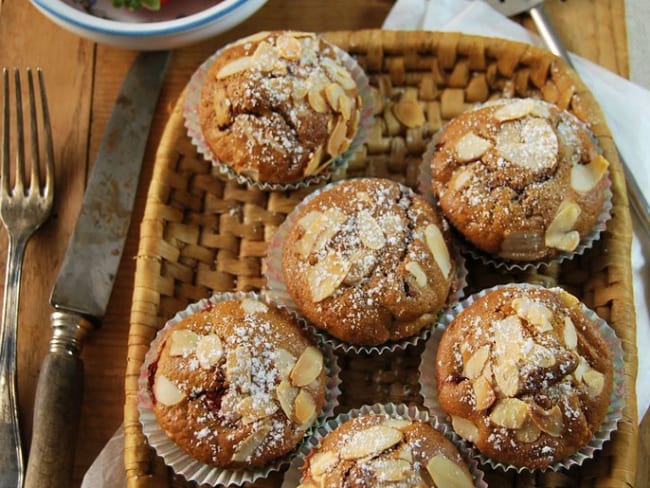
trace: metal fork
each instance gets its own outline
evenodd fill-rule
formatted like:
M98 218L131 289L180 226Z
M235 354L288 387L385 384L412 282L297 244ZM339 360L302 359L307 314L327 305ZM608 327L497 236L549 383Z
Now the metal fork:
M42 71L37 69L40 98L42 126L44 130L45 182L41 183L39 129L33 75L30 69L26 69L29 98L29 117L31 150L29 174L29 185L26 184L25 151L25 137L23 127L23 113L20 72L14 69L16 135L14 152L15 160L14 184L12 189L9 163L11 140L10 128L9 71L3 67L3 118L0 196L0 218L8 231L9 245L6 266L2 321L0 325L0 446L0 488L11 487L22 487L24 471L23 452L20 438L16 383L16 345L20 288L23 257L27 241L49 216L53 205L53 184L54 162L51 128Z

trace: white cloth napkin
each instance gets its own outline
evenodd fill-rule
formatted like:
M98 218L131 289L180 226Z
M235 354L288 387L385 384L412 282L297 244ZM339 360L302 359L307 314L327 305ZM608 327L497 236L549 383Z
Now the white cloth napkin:
M650 130L650 91L612 73L595 64L571 53L571 59L583 80L590 89L601 106L622 156L635 175L647 199L650 200L650 144L646 141ZM506 38L543 46L541 39L481 1L457 0L398 0L383 24L384 29L410 29L465 32L470 34ZM650 246L634 216L635 230L632 248L632 265L634 276L634 290L637 319L637 344L639 351L650 350ZM637 385L637 406L640 422L650 404L650 355L639 354Z

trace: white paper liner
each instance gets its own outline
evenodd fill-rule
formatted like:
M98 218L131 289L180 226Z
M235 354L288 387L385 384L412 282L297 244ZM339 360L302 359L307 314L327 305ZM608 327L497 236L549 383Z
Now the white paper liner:
M438 320L433 321L431 325L424 327L416 334L398 341L389 341L383 344L370 346L351 344L334 337L322 329L310 323L302 314L290 295L284 282L282 270L282 254L283 244L286 236L296 220L301 208L322 192L350 180L350 179L331 183L309 194L299 203L276 230L268 243L266 256L264 260L267 281L266 288L260 292L264 300L283 308L302 318L305 325L309 332L337 351L359 354L380 354L401 350L417 344L428 337L433 326ZM465 265L465 259L455 246L451 246L451 256L455 264L455 272L446 308L452 305L464 298L464 290L467 285L467 269ZM408 187L401 185L404 190L413 191Z
M506 471L513 470L517 472L556 471L582 465L585 460L593 458L596 452L602 449L605 442L609 440L623 414L623 409L625 402L625 366L622 345L614 330L606 322L590 309L581 303L581 309L597 326L599 331L609 347L612 354L613 376L613 382L609 408L599 429L589 443L581 448L573 455L542 470L538 470L501 463L484 455L469 441L462 440L475 454L481 463ZM439 403L436 382L435 365L438 346L445 329L460 312L491 292L502 288L517 287L554 290L539 285L524 283L499 285L481 291L468 297L453 307L445 313L438 328L434 330L427 342L421 357L419 372L420 392L423 398L423 403L430 413L449 423L449 428L453 430L449 421L448 416Z
M301 476L301 469L305 458L311 450L318 447L324 437L346 421L366 414L387 415L393 418L417 420L431 424L434 428L452 442L458 450L466 464L474 481L475 488L484 488L488 486L484 479L484 473L478 466L477 461L459 436L444 422L440 422L438 418L430 415L427 411L403 404L386 403L382 404L365 405L359 408L340 414L335 418L328 420L317 428L310 437L306 439L300 447L296 456L285 474L281 488L294 488L300 484Z
M221 52L240 41L236 41L218 50L202 63L193 74L186 87L183 104L183 113L189 138L198 151L206 160L211 161L222 175L240 184L266 191L277 191L294 190L318 185L329 181L334 173L346 167L351 158L367 139L374 120L374 100L367 75L354 58L345 51L333 44L328 43L339 59L347 69L356 83L361 101L360 116L356 134L347 150L330 162L326 168L316 175L312 175L291 183L274 183L257 181L250 177L238 173L230 166L216 157L206 142L199 121L198 109L203 82L211 65Z
M575 250L568 252L561 252L551 259L530 261L517 261L491 255L477 248L473 244L463 237L460 231L453 229L455 240L463 253L467 254L472 258L497 269L508 271L523 271L531 269L539 269L556 263L559 264L577 255L581 255L588 249L592 248L595 242L599 240L601 234L606 228L607 221L611 219L612 202L611 181L608 170L603 177L606 183L603 205L592 230L582 238ZM433 190L431 167L436 145L447 124L444 124L433 136L427 146L420 166L418 192L430 201L438 203ZM566 112L575 122L583 127L589 135L599 152L601 151L598 141L586 124L569 112ZM486 102L472 107L469 111L476 110L494 102Z
M200 462L184 451L168 437L158 423L153 409L148 380L150 364L157 359L157 348L167 329L181 320L199 311L204 310L212 304L231 299L251 298L259 300L259 294L252 292L222 292L190 305L170 319L158 333L152 342L141 367L138 383L138 403L139 419L149 444L174 472L199 485L222 486L242 485L247 482L253 482L285 467L295 455L296 449L264 466L251 469L230 469L213 467ZM305 432L305 438L325 419L332 416L338 404L341 380L337 358L331 349L325 346L319 348L323 354L327 377L326 402L321 413L310 429Z

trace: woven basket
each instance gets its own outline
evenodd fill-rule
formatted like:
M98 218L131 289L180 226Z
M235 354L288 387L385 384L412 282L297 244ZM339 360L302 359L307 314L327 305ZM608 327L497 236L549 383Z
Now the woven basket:
M494 96L537 96L568 109L591 125L611 166L613 217L599 242L585 254L563 264L533 271L504 274L468 261L470 292L503 282L522 281L564 286L611 324L624 344L627 395L624 415L617 432L595 459L567 472L534 474L487 472L486 477L491 486L579 486L628 487L635 483L637 431L635 387L636 367L635 322L632 293L630 261L631 226L623 174L611 136L598 105L574 72L548 52L510 41L452 33L368 31L327 33L328 38L355 56L368 73L376 98L376 121L367 142L350 164L346 176L366 175L390 178L415 188L421 156L431 135L446 121L472 105ZM179 100L166 127L158 152L141 229L129 334L125 414L125 465L129 488L190 486L168 470L147 444L138 421L137 400L137 375L153 336L177 311L215 291L261 289L265 284L262 262L268 239L287 214L309 191L263 192L220 179L210 163L198 156L185 133ZM341 355L343 391L338 412L378 401L422 405L418 382L419 347L402 352L380 356ZM427 120L423 127L405 128L394 115L393 106L410 97L420 101ZM281 484L281 472L255 484L275 488Z

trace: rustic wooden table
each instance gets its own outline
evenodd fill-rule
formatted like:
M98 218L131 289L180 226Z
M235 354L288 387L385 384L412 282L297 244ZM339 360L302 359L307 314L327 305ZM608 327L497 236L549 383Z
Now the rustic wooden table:
M29 243L25 260L19 331L19 400L23 438L28 449L31 430L35 386L50 335L48 298L78 213L87 177L120 84L136 52L94 44L60 28L45 18L26 0L0 0L0 66L41 66L44 70L53 122L56 163L56 196L53 216ZM75 461L75 487L80 484L83 474L123 420L123 377L125 369L129 316L139 229L156 149L169 113L191 74L203 59L226 42L263 29L288 28L316 31L357 29L379 27L392 6L392 0L305 0L298 2L287 0L269 0L265 6L246 22L225 34L175 52L161 95L150 134L131 227L109 308L102 326L91 335L84 349L85 393ZM569 49L623 76L628 74L624 0L549 0L547 7L550 17ZM650 418L642 425L639 449L638 486L649 486ZM3 270L6 257L6 234L0 231L0 265ZM532 28L528 20L522 22Z

